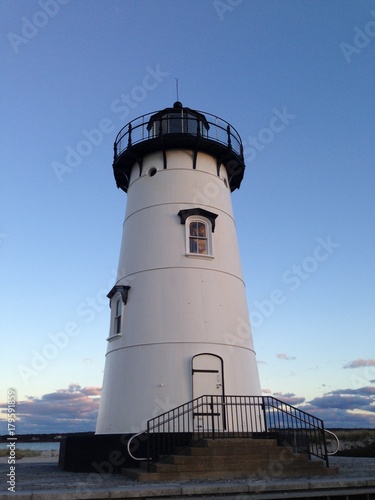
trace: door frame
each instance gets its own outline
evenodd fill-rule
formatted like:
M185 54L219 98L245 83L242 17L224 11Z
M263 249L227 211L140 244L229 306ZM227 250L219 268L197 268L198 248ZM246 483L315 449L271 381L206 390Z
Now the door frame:
M218 370L206 369L194 369L194 359L200 356L205 355L214 357L220 360L221 372L221 386L222 390L221 392L221 396L225 397L224 374L224 365L223 358L216 354L208 352L203 352L194 355L191 359L192 379L192 399L194 399L194 373L219 373ZM226 428L226 420L225 405L223 402L222 407L222 418L223 430L227 429Z

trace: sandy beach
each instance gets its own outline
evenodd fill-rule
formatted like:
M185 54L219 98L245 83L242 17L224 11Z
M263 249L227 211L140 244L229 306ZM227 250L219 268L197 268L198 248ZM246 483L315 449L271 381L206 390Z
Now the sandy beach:
M16 464L27 463L58 463L59 454L59 450L42 450L40 455L31 457L23 457L16 460ZM9 457L5 456L0 458L0 464L8 464L8 458ZM22 453L22 450L19 451Z

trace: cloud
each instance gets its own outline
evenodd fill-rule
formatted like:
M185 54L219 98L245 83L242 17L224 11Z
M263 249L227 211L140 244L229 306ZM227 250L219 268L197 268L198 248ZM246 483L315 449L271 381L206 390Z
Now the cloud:
M16 412L17 416L16 429L17 434L42 433L88 432L95 429L100 398L99 396L101 391L100 387L87 387L81 388L80 384L70 384L68 388L64 389L59 389L52 393L48 393L39 398L30 396L25 400L16 402ZM5 415L7 406L5 402L0 405L0 415Z
M330 391L330 394L350 394L367 396L371 396L371 395L375 396L375 387L367 386L365 387L354 389L341 389Z
M276 354L276 357L280 359L286 360L288 361L297 359L293 356L290 356L285 353L278 353L280 354Z
M100 387L92 386L82 387L76 383L72 383L66 388L62 388L39 397L29 396L16 404L17 418L17 425L16 430L18 434L29 434L79 432L94 431L96 423L101 391ZM266 396L272 396L284 402L309 413L323 420L325 427L330 428L342 427L347 428L372 428L375 415L375 387L369 385L357 388L350 388L336 389L307 401L305 397L297 395L291 392L284 393L280 392L273 393L270 388L264 388L262 392ZM0 421L7 419L7 403L0 403Z
M317 397L310 401L309 404L316 407L321 408L331 408L353 410L361 407L368 402L366 400L363 396L351 396L339 394L329 394L321 397Z
M370 386L366 386L355 389L348 388L344 389L339 389L331 391L307 401L305 397L290 393L273 392L268 388L261 391L266 395L271 395L281 401L296 407L323 420L326 428L372 428L375 414L375 388Z
M361 359L357 359L347 363L342 367L345 369L351 368L366 367L371 366L375 366L375 359L367 359L369 360Z
M323 419L326 427L344 427L348 428L361 427L373 427L375 408L375 388L369 386L356 389L340 389L329 392L320 397L316 397L299 407L299 408L320 418Z
M325 428L373 428L374 415L366 412L358 412L336 408L319 408L308 405L304 406L300 406L299 408L323 420Z
M302 404L305 400L305 398L303 397L298 396L293 393L283 393L277 392L272 394L275 398L293 406L296 406Z
M81 390L81 392L84 394L88 396L100 396L101 394L101 388L99 387L86 387Z

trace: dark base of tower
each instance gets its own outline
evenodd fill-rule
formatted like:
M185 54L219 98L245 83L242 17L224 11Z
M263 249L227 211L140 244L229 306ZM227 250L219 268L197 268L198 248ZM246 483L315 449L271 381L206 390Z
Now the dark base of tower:
M324 461L313 459L308 454L303 452L303 445L292 448L285 435L279 436L264 435L260 432L245 438L237 437L225 438L216 434L215 438L204 439L190 446L193 437L192 433L179 433L178 438L181 448L177 453L169 449L168 435L158 434L149 443L143 434L131 440L134 434L119 434L107 435L79 434L65 436L60 444L59 467L62 471L77 472L88 472L102 474L124 474L133 479L144 482L154 481L208 479L263 478L275 474L280 477L300 477L329 476L338 472L336 467L327 467ZM146 457L151 449L160 452L161 459L147 468L147 460L134 460L132 455L140 458ZM160 447L162 442L162 450L156 450L155 446ZM127 446L130 439L130 454Z
M129 453L128 448L128 441L136 434L106 434L96 435L90 433L86 434L72 434L65 436L60 443L59 468L64 471L75 472L89 472L105 474L121 473L122 468L136 468L140 467L140 462L133 459ZM146 440L145 436L140 436L132 440L130 451L138 457L146 457L148 444ZM179 442L186 443L186 447L191 439L193 433L180 433L178 437ZM168 452L164 443L163 451ZM161 433L158 437L160 440Z

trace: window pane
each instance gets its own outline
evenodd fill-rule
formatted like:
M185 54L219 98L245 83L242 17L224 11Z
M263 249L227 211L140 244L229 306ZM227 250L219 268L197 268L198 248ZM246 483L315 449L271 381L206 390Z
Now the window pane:
M186 126L185 124L186 129L185 132L193 135L197 135L197 126L198 128L197 120L196 118L191 116L187 115L186 122L185 120Z
M190 225L190 236L197 236L198 234L198 223L196 222L191 222Z
M198 253L198 239L194 238L190 238L190 253Z
M172 113L168 115L169 119L169 128L168 132L171 133L181 133L182 131L182 119L181 114L173 113Z
M207 254L208 252L208 248L207 229L206 225L202 222L196 221L192 221L189 226L189 249L190 253Z
M121 299L118 299L116 305L116 317L121 316L121 311L122 313L121 308L122 310L121 304L122 306L121 301Z
M197 241L198 245L198 249L197 253L202 254L207 254L207 240L205 239L198 239Z
M206 238L206 225L204 223L198 222L197 225L198 232L198 236L201 237Z
M122 311L122 300L123 299L119 298L116 303L115 325L114 333L117 334L121 333L121 329Z

